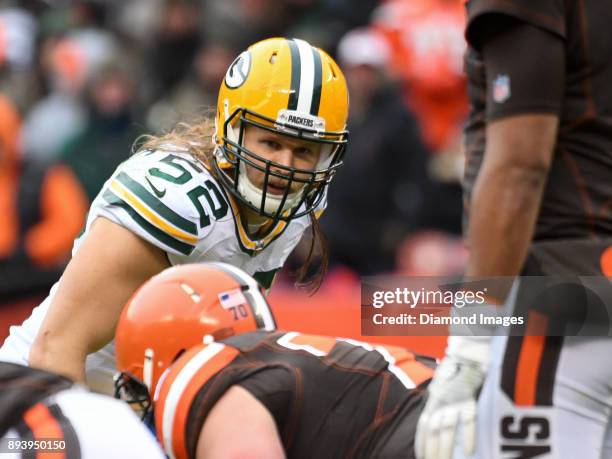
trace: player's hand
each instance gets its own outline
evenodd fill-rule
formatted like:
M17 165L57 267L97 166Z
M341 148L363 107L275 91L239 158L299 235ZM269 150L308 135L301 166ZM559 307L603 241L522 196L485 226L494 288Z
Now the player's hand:
M459 356L451 351L451 344L447 350L447 355L436 370L434 377L428 388L429 398L417 426L415 446L416 458L421 459L450 459L456 444L462 445L465 455L474 453L476 440L476 400L485 376L485 367L488 362L488 342L471 342L467 345L473 352L468 359L462 351ZM470 338L452 337L456 340L470 340Z

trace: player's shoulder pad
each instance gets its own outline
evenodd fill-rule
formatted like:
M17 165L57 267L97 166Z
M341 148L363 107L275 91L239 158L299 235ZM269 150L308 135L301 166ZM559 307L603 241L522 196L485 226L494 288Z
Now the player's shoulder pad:
M200 390L214 377L234 360L239 353L238 349L216 342L211 342L196 346L187 351L177 359L159 381L154 398L155 402L155 422L157 434L165 450L177 457L186 457L188 439L185 435L189 418L188 414ZM180 432L176 436L175 432Z
M480 39L479 34L482 28L477 25L482 17L494 15L498 17L506 16L542 29L564 38L566 37L565 12L564 2L554 0L541 0L537 2L530 0L515 0L511 1L499 0L471 0L466 4L467 13L466 38L471 45L477 47Z
M155 245L170 253L178 255L190 255L200 239L206 236L212 229L216 221L230 214L229 205L218 183L212 176L204 163L180 148L165 148L160 150L139 152L122 164L107 183L102 196L108 206L107 210L121 215L114 215L128 228Z

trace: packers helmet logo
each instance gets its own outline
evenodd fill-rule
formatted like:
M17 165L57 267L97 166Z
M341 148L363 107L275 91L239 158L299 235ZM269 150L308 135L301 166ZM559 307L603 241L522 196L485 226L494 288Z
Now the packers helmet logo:
M233 61L228 70L225 77L225 84L231 89L235 89L241 86L246 80L250 71L251 63L251 56L248 51L244 51Z

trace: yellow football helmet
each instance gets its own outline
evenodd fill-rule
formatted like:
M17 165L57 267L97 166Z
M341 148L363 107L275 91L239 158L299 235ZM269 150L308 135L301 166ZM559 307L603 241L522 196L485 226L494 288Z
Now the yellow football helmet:
M236 58L229 68L220 89L216 117L215 152L213 166L222 184L239 201L259 214L275 221L282 220L287 221L313 211L323 198L327 187L342 161L348 137L346 126L348 111L348 92L344 76L338 66L328 54L300 39L272 38L254 44ZM244 131L249 124L284 135L321 144L321 154L315 168L308 170L285 166L266 159L243 147ZM245 171L250 167L265 173L263 190L251 183ZM270 177L287 182L284 193L272 194L265 192ZM299 191L292 190L291 184L300 183Z

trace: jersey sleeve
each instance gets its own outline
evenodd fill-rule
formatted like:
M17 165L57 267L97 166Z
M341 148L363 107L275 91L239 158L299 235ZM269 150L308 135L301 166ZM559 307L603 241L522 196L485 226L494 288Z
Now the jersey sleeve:
M284 426L288 416L291 405L294 400L296 391L298 384L296 373L292 371L285 365L272 366L264 367L236 384L245 389L261 402L273 417L277 426L280 427Z
M487 93L486 98L486 119L490 120L522 114L544 113L557 115L561 113L565 87L565 48L563 40L556 35L535 26L510 18L505 21L497 21L492 25L497 30L489 34L482 44L483 63L485 68ZM530 52L519 51L529 48Z
M233 383L233 374L224 372L239 354L238 349L214 342L195 347L186 352L175 362L160 382L154 397L155 409L155 423L157 436L164 449L170 456L179 459L193 458L201 429L208 413L214 404ZM210 383L214 383L214 390L204 390L210 387ZM219 379L219 373L228 377Z
M562 38L566 37L565 16L565 3L561 0L470 0L467 4L468 21L466 31L466 37L471 46L478 48L480 36L482 32L481 19L488 15L495 14L509 16L557 35Z
M210 232L214 224L207 198L212 201L211 193L203 187L202 175L210 177L204 166L186 154L159 151L140 153L123 163L106 183L92 210L95 216L103 216L123 226L157 247L176 257L188 257L192 255L200 239Z

